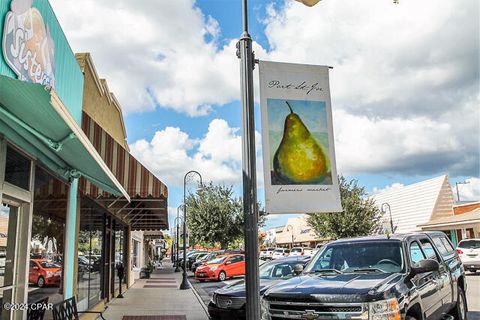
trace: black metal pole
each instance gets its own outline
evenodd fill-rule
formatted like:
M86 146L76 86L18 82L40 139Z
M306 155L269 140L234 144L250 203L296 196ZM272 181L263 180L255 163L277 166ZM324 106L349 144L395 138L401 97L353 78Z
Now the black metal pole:
M200 185L202 185L202 177L199 172L195 171L196 170L192 170L188 172L187 172L184 177L184 195L183 210L184 214L183 219L183 273L182 282L180 286L181 291L182 290L189 289L190 287L187 276L186 251L186 222L187 216L186 193L186 180L189 175L193 173L198 175L200 179Z
M177 218L175 219L176 229L177 227L176 240L176 253L175 264L175 268L174 272L180 272L179 265L179 220L183 219L182 218L178 216L178 207L177 210Z
M246 291L246 319L252 320L256 320L260 319L260 302L258 268L258 229L256 177L256 157L255 142L254 101L253 76L254 62L254 56L252 48L252 40L248 32L248 0L243 0L242 7L243 32L237 46L237 55L240 59L242 114L242 159L243 183L244 236L245 244L246 275L245 277Z

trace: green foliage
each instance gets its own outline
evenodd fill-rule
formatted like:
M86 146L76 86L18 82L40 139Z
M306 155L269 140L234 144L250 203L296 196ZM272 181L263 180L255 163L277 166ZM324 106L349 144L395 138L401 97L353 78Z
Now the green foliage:
M206 247L212 247L218 242L223 249L243 238L243 205L241 199L233 196L232 187L210 184L203 186L203 189L195 194L191 194L186 198L187 210L187 222L190 239L190 244L200 244ZM264 214L260 212L259 224L262 225L265 219Z
M344 211L341 213L321 213L310 215L307 220L308 224L314 229L317 235L323 238L334 238L334 239L351 237L364 236L374 233L380 226L381 211L376 206L373 200L367 198L367 194L364 188L359 186L356 180L347 181L344 177L339 177L341 201Z

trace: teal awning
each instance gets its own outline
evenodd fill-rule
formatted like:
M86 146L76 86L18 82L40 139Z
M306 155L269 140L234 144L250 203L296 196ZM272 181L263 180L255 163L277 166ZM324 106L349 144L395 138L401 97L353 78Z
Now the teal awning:
M63 104L53 89L49 89L41 85L25 82L0 75L0 134L35 157L51 170L67 179L72 176L77 176L81 175L105 191L116 195L123 196L129 200L129 196L102 159L80 127Z

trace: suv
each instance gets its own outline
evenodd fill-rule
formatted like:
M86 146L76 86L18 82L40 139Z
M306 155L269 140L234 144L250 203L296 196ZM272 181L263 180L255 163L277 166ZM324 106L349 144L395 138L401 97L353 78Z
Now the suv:
M460 257L465 269L469 271L475 272L480 269L480 239L466 239L460 241L458 245L456 250Z
M467 305L465 296L466 288L465 273L457 253L443 232L427 232L422 233L386 236L379 236L338 240L325 245L316 255L306 267L301 276L296 277L269 288L264 295L261 303L262 309L262 320L285 319L373 319L435 320L444 318L447 313L461 320L466 319Z
M276 248L273 253L271 259L275 260L276 259L282 258L290 255L290 250L288 249L280 248Z
M313 256L314 254L314 249L306 247L294 247L291 249L290 256L305 256L303 255L309 256Z

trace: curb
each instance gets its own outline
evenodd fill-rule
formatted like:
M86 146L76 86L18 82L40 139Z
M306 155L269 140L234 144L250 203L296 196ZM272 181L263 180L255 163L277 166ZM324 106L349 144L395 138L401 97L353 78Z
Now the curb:
M191 284L190 280L187 280L190 286L190 288L201 305L209 320L210 318L211 320L209 313L208 314L208 309L206 305L204 304L203 300L199 294L196 290L194 286Z

